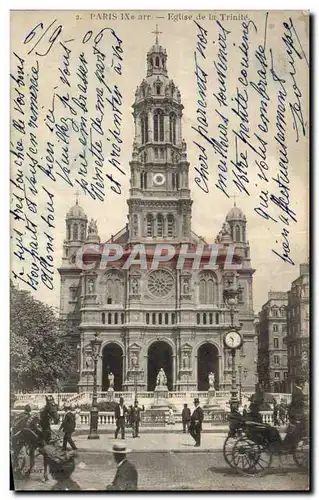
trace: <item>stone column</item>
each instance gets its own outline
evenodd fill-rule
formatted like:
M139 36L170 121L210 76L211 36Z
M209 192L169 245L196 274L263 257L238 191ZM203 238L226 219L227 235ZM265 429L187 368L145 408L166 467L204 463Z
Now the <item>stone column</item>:
M169 140L169 117L168 115L164 115L164 136L165 142L168 142Z
M224 382L224 376L223 369L224 371L223 360L223 356L219 354L217 357L218 357L218 364L219 382L219 390L221 390L223 386Z
M174 391L176 390L177 378L177 369L176 354L173 354L173 373L172 390Z
M153 216L153 233L154 237L157 237L157 214L153 212L152 214Z
M182 141L182 131L181 120L181 116L177 116L176 125L177 131L176 129L177 137L177 144L180 145L181 145Z
M149 110L148 113L148 142L153 142L153 114L151 110Z

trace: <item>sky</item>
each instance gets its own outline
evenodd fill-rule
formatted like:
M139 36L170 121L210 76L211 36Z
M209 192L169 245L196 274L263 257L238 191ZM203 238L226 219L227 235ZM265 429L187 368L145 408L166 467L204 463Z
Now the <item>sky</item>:
M70 81L74 82L78 57L82 49L80 38L90 29L95 32L106 26L111 26L122 40L123 52L122 75L110 80L119 86L123 98L121 132L123 143L120 162L127 175L121 176L122 188L121 196L108 189L105 201L97 201L82 193L79 197L79 202L88 217L96 220L102 242L126 225L128 209L126 201L129 193L129 162L131 158L134 129L132 111L135 89L146 75L146 53L154 42L154 29L157 22L162 33L159 40L168 53L168 75L180 89L184 112L182 123L182 134L187 144L191 196L193 200L192 215L192 229L208 242L213 242L234 202L234 197L228 198L215 187L217 176L217 157L207 145L209 180L209 194L203 193L194 181L195 169L198 164L198 147L193 143L201 139L196 132L198 101L194 57L199 29L192 20L173 21L173 16L158 19L155 10L148 20L102 21L97 14L91 21L90 14L82 12L79 20L73 12L42 12L41 20L46 27L56 18L63 27L63 40L74 39L70 56ZM284 262L271 251L278 246L282 224L267 221L255 213L261 189L279 193L272 178L278 173L279 150L275 141L278 86L272 81L269 72L267 91L271 97L268 106L269 123L267 157L269 183L263 184L258 177L254 157L250 153L248 171L250 196L240 192L228 179L228 195L236 195L236 203L245 213L247 220L246 236L250 243L252 267L256 270L253 279L254 310L256 314L267 300L268 291L286 291L299 273L299 264L307 261L309 252L308 241L308 195L308 96L307 68L304 61L297 60L296 65L296 81L302 92L301 103L305 125L305 138L300 134L298 142L292 113L286 112L286 137L289 159L289 184L290 206L296 215L297 222L291 222L289 226L290 256L295 265ZM229 130L229 157L234 158L235 150L234 136L230 132L238 126L238 118L231 110L238 83L242 53L239 48L243 33L242 21L231 19L220 23L227 33L227 85ZM210 136L218 137L218 121L215 109L219 109L214 96L218 91L219 85L215 67L222 28L213 20L208 20L206 12L206 20L198 21L208 34L202 67L207 73L207 116ZM49 108L55 85L61 86L57 70L61 63L63 52L55 46L48 56L39 59L39 101L41 108L37 133L39 140L39 152L48 138L44 112ZM68 186L64 181L46 184L54 194L54 261L57 268L61 263L63 241L65 237L65 214L75 202L77 186ZM290 102L296 102L291 83L289 59L282 38L285 31L282 24L290 15L272 12L268 17L267 48L272 50L275 66L287 83L286 88ZM14 37L11 49L23 57L27 75L37 59L34 53L27 55L23 39L40 18L33 12L13 14ZM253 52L264 40L265 13L260 12L247 14L256 27L257 33L251 22L249 30L249 78L256 80L257 71L260 67ZM59 274L55 270L53 291L41 285L34 296L56 307L59 303ZM259 119L260 96L250 88L248 105L249 125L251 130L257 130ZM306 51L307 23L303 15L295 12L292 16L302 44ZM90 68L88 107L94 109L93 75ZM44 211L47 199L39 194L36 201ZM20 263L12 257L12 269L18 271ZM280 212L276 206L269 211L277 219ZM93 66L95 59L90 52L88 56L89 65ZM39 185L48 181L38 174ZM12 67L16 69L16 59L12 56ZM13 164L10 176L15 176L16 170ZM269 51L267 62L270 68ZM11 136L16 140L16 132Z

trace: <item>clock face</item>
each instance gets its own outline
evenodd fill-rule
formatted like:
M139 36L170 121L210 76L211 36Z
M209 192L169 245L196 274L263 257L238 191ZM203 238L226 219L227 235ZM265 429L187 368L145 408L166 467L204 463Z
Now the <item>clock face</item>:
M224 338L224 342L227 348L228 347L230 349L236 349L240 346L242 342L242 338L240 334L237 331L233 330L228 332L227 332Z
M164 174L160 173L156 173L153 178L153 180L154 184L158 186L162 186L165 182L165 178Z

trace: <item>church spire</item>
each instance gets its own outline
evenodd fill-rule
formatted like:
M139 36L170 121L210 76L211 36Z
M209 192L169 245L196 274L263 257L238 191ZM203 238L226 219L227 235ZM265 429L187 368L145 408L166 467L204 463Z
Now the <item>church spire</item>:
M158 26L156 23L156 30L151 33L156 35L155 43L158 45L158 35L164 33L158 30Z

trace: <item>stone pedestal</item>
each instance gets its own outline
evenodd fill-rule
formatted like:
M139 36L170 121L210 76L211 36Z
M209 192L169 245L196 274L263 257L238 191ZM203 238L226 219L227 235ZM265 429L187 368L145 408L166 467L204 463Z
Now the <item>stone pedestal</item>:
M203 408L209 410L215 410L219 409L219 407L216 403L215 396L216 398L216 392L214 388L209 388L208 393L207 401Z
M168 396L169 392L167 386L159 386L159 385L155 387L154 394L154 401L151 407L153 409L168 410Z
M109 387L107 391L107 401L109 402L113 402L114 400L114 388L110 387Z

